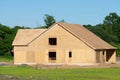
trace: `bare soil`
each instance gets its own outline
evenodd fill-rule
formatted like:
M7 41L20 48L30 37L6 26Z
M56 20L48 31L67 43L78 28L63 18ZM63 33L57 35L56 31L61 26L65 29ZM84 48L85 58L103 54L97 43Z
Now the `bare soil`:
M116 68L120 68L120 57L117 57L117 62L115 63L105 63L94 65L40 65L42 64L37 65L37 68L39 69L43 68L42 69L50 68L54 68L52 69L57 68L111 68L115 67Z
M0 75L0 80L21 80L19 78L8 75Z
M83 66L79 65L38 65L37 68L40 69L51 69L64 68L120 68L120 63L116 63L112 64L108 63L107 64L103 64L93 65L81 65Z
M43 65L41 64L33 66L31 67L35 67L39 69L54 68L52 69L57 68L108 68L115 67L120 68L120 57L117 57L117 62L115 63L105 63L93 65ZM15 66L13 63L9 62L0 62L0 66ZM27 66L29 65L25 65L23 66Z

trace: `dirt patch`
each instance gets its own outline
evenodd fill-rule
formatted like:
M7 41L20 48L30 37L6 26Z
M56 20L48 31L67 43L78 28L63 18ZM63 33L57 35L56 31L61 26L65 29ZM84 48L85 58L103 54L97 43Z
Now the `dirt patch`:
M115 67L120 68L120 57L117 57L117 62L115 63L106 63L102 64L88 65L54 65L48 64L50 65L46 65L40 64L31 66L39 69L44 69L51 68L55 69L56 68L108 68ZM12 63L4 62L0 62L0 66L17 66ZM22 65L25 66L29 66L27 65Z
M120 68L120 63L111 64L109 63L105 63L105 64L91 65L37 65L37 67L35 68L41 69L45 69L49 68L53 69L62 68L111 68L115 67L116 68Z
M45 65L41 64L35 65L30 66L33 67L39 69L45 69L49 68L53 69L62 68L112 68L113 67L120 68L120 61L116 63L106 63L102 64L88 65ZM16 65L14 65L10 63L0 63L0 66L18 66ZM28 66L30 65L18 65L20 66Z
M21 80L19 78L8 75L0 75L0 80Z
M7 62L0 62L0 66L8 66L13 65L13 63Z

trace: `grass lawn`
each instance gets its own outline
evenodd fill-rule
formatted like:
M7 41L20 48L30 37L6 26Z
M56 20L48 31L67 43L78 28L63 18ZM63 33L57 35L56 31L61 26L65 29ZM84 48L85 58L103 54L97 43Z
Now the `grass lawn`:
M5 56L0 56L0 62L9 62L13 61L13 57L12 56L4 55Z
M0 66L0 74L11 75L17 77L19 77L19 80L120 80L120 68L82 68L66 69L38 69L29 67L19 66Z

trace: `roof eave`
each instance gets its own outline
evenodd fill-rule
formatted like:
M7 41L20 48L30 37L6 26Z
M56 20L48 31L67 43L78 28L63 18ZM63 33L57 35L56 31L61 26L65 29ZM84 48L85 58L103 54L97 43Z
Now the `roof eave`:
M97 50L116 50L118 48L100 48L98 49L94 49Z
M11 45L14 46L29 46L27 44L21 45L23 44L17 45L19 44L15 45Z

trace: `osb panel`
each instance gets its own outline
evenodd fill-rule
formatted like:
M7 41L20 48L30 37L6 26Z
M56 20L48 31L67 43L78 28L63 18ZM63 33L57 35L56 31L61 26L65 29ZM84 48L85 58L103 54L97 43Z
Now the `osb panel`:
M35 55L33 51L28 51L26 55L27 63L34 63L35 61Z
M23 51L17 51L16 53L15 51L14 58L14 63L25 63L26 61L26 53Z
M57 49L56 58L57 59L56 62L59 63L64 63L65 61L65 53L63 49L59 49L58 51Z
M72 56L72 63L95 63L96 61L96 59L94 51L88 50L84 51L86 50L73 50L72 53L73 53Z
M96 62L99 63L100 61L100 51L96 51Z

